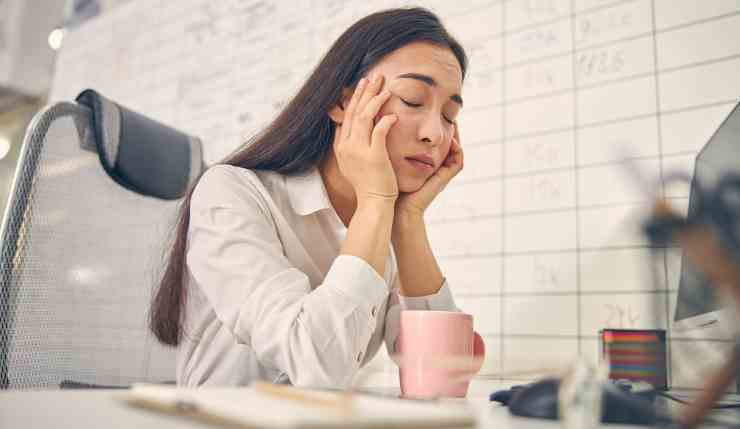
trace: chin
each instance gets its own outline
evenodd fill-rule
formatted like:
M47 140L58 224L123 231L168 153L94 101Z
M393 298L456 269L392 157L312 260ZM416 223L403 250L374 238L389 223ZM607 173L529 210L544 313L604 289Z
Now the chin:
M409 193L414 192L420 189L424 185L425 181L419 178L409 177L399 177L398 181L398 185L399 193Z

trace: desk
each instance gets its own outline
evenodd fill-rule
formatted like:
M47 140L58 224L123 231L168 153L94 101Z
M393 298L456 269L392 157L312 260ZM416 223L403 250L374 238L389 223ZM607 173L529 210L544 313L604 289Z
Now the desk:
M17 390L15 391L0 391L0 428L38 429L42 428L75 429L97 428L160 429L176 428L181 429L204 429L215 427L194 421L131 407L120 401L116 400L114 396L122 394L121 390L53 390L41 391ZM514 417L509 414L507 408L495 403L490 403L485 396L474 394L464 400L472 404L478 414L481 428L510 429L548 429L563 428L558 422ZM637 426L613 425L603 425L611 429L633 429Z
M20 391L0 392L0 428L35 429L39 428L74 429L94 428L159 429L175 428L182 429L202 429L215 427L185 419L156 413L141 409L130 407L113 397L122 394L120 390L58 390L54 391ZM556 422L511 417L506 408L499 405L480 402L486 398L478 398L477 407L486 420L481 427L502 429L513 428L531 429L538 428L561 428ZM486 408L491 412L485 413Z
M214 427L195 421L131 407L115 398L122 394L122 390L0 390L0 428L16 429L58 428L81 429L93 428L160 429L176 428L181 429L205 429ZM479 428L512 429L517 428L562 429L560 422L516 417L509 414L508 409L497 403L489 402L487 396L493 383L473 383L467 398L453 401L466 401L474 407L478 416ZM372 392L386 395L395 393L386 388L370 388ZM633 429L638 426L614 425L603 425L611 429ZM725 412L718 416L725 419L731 416L737 418L737 414Z

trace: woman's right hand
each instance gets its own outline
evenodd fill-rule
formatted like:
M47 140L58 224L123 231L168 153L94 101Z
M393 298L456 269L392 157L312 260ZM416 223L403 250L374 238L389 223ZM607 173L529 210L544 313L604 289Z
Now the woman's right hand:
M358 203L370 200L394 201L398 196L398 187L396 177L389 158L386 146L386 138L390 129L397 119L396 115L385 115L375 124L375 119L384 103L389 99L390 93L387 89L380 92L383 82L383 75L376 75L376 79L372 82L364 78L360 80L344 113L339 138L335 144L334 149L340 171L351 184L354 189Z

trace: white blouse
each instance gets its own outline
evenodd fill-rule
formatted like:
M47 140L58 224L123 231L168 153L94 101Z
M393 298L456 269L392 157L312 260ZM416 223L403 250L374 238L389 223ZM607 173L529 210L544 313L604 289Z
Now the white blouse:
M245 385L256 379L309 387L342 388L348 386L359 368L376 354L383 339L392 355L397 334L401 308L458 311L446 282L435 295L412 298L400 297L398 269L392 247L383 278L362 258L338 254L347 231L331 204L317 168L304 175L290 176L217 164L209 169L200 180L191 201L186 260L188 278L183 337L178 349L177 385Z

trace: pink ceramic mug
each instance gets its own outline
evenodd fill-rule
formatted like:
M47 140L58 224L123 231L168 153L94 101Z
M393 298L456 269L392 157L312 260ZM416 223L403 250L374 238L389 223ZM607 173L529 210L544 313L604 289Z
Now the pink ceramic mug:
M485 348L482 338L473 329L473 315L459 312L405 310L401 312L399 337L396 344L399 355L399 366L401 394L405 397L421 398L450 397L464 397L467 393L470 380L465 380L466 374L472 376L480 370L485 352Z

